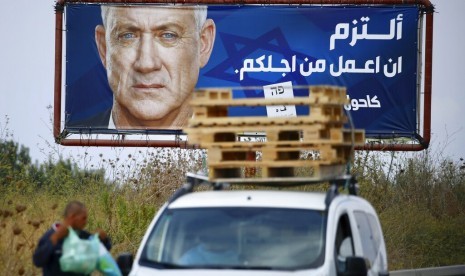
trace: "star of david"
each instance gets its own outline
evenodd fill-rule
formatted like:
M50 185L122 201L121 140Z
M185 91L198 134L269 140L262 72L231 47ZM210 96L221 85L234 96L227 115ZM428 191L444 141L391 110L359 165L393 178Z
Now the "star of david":
M236 83L240 86L259 86L268 85L272 83L257 78L253 78L252 74L246 74L242 82L239 79L238 69L242 67L244 58L254 58L250 55L259 50L261 50L282 55L290 60L293 55L298 59L304 60L306 58L311 61L315 61L317 59L304 53L292 50L281 29L277 27L255 38L249 38L221 32L219 32L219 37L223 43L227 54L225 59L208 71L204 73L205 76ZM298 72L293 74L282 74L280 78L273 83L277 83L291 80L300 85L308 84L307 80ZM256 92L251 93L256 94Z

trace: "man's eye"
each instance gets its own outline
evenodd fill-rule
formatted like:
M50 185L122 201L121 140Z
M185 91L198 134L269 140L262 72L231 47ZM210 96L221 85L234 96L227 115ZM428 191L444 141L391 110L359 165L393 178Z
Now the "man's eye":
M136 35L133 33L124 33L120 35L119 38L123 40L130 40L136 38Z
M180 37L175 33L169 32L165 32L160 35L162 40L165 42L169 43L173 43Z

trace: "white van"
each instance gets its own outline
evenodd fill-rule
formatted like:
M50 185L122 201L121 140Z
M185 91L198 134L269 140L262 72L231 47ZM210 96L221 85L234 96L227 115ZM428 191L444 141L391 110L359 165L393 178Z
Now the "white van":
M130 256L120 256L118 262L123 270L133 276L158 275L253 275L384 275L388 275L387 258L384 239L377 214L371 205L359 196L338 194L337 187L332 186L327 194L321 193L286 191L265 191L251 190L242 191L222 190L190 192L192 187L183 189L161 208L149 226L133 262Z

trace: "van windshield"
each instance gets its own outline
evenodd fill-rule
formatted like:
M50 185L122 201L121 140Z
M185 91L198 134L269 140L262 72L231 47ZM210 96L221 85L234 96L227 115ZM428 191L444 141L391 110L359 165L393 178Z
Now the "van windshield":
M314 268L323 265L324 258L326 217L323 211L300 209L272 208L214 208L167 209L161 216L150 235L144 247L140 262L141 264L158 268L211 268L291 270Z

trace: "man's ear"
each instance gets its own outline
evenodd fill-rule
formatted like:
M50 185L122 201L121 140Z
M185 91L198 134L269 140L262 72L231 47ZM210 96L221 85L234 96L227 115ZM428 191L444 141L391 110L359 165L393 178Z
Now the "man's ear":
M211 53L212 52L216 34L216 27L214 21L211 19L207 19L202 28L200 35L200 68L204 67L207 63L210 57Z
M104 27L102 25L98 25L95 29L95 39L100 58L105 68L106 66L106 48L105 31Z

